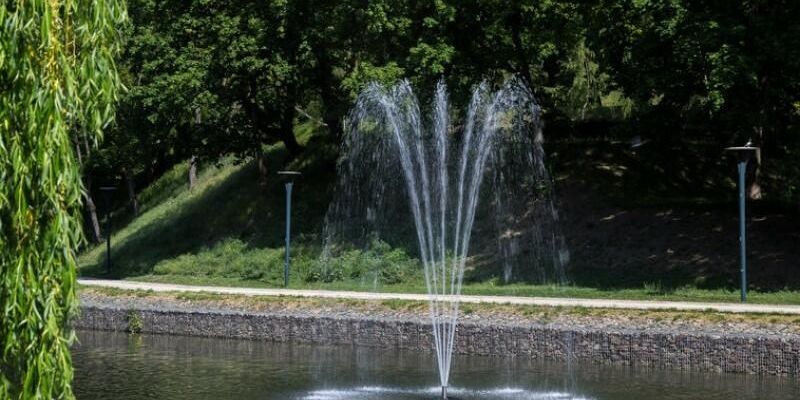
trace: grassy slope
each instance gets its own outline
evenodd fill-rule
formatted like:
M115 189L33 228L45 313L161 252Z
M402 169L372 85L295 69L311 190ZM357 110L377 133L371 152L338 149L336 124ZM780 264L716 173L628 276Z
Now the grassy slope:
M201 169L198 185L190 192L186 186L185 166L178 165L142 193L144 212L129 223L115 230L112 236L113 267L110 274L106 272L104 264L105 246L97 245L89 248L79 256L79 274L85 276L109 276L119 278L129 278L149 275L159 271L167 275L178 268L187 274L191 268L214 275L226 275L210 270L215 267L227 270L227 276L240 277L255 266L267 266L270 271L282 263L284 193L283 183L273 174L283 167L287 156L280 145L267 148L268 169L271 175L266 185L260 185L258 171L254 162L235 163L231 160L224 160L218 165L205 166ZM317 237L328 201L328 182L332 179L333 167L329 157L295 159L289 167L300 169L307 173L295 186L294 193L295 203L293 209L294 256L301 261L306 253L316 253ZM316 149L316 155L325 150Z
M473 294L715 301L739 301L734 280L722 281L719 276L736 277L735 251L718 250L726 255L701 253L715 248L714 237L682 240L681 235L695 236L695 225L722 238L735 224L713 219L697 224L709 212L682 205L720 201L707 196L719 188L699 188L691 199L663 196L672 189L678 190L682 182L662 182L660 169L639 165L635 177L625 172L648 157L613 149L600 149L605 159L575 153L573 145L565 145L555 155L556 169L570 171L574 176L560 176L561 181L579 182L578 195L571 195L569 185L562 192L568 218L565 224L573 255L573 286L512 284L500 286L495 279L467 284L463 293ZM284 188L278 179L271 179L266 186L258 185L258 171L252 163L236 164L226 161L217 166L208 166L201 171L199 186L189 193L185 184L185 166L178 166L142 193L143 214L117 230L112 239L114 260L113 277L153 281L220 285L273 287L282 285ZM332 153L311 143L309 152L285 166L286 155L280 146L269 148L270 172L287 167L302 170L304 174L295 187L293 214L293 269L291 286L351 290L376 290L401 292L425 292L422 279L412 279L400 284L389 285L367 277L327 283L308 283L304 278L317 262L323 218L329 199L333 173ZM766 289L750 291L751 302L800 304L800 292L769 284ZM94 246L79 256L80 274L84 276L108 276L103 268L104 246ZM603 200L583 197L586 187L613 189L607 192L618 206L599 205ZM668 204L648 204L646 209L629 211L631 202L652 203L656 199ZM793 253L770 252L776 260L792 260ZM685 224L674 222L682 211ZM646 191L646 182L661 182ZM677 175L679 181L687 177L685 172ZM682 242L689 246L682 252Z

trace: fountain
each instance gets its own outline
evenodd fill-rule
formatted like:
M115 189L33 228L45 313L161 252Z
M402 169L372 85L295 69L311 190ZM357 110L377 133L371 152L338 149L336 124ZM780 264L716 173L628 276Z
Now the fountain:
M502 266L503 281L510 282L516 275L531 281L564 283L564 267L569 257L563 238L557 230L558 215L553 200L552 183L544 163L540 117L540 110L531 92L519 80L511 78L493 93L485 82L474 90L463 124L457 129L451 126L447 92L444 83L439 83L435 90L430 121L424 121L418 101L407 80L389 88L373 82L361 93L350 116L339 168L339 180L336 193L327 215L325 257L329 254L332 243L350 242L357 245L370 238L400 236L405 229L416 238L430 300L430 312L442 397L446 399L459 310L459 298L468 260L471 235L480 213L479 199L488 197L492 224L496 243L496 263ZM492 180L487 188L482 185L486 177Z

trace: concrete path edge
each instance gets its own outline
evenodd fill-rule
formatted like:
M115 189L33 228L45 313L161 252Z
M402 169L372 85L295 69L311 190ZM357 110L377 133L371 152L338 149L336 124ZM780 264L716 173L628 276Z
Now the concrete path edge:
M709 311L729 313L781 314L800 315L800 305L781 305L759 304L661 301L567 298L470 295L461 295L459 300L463 303L505 304L518 305L560 307L575 307L643 310ZM277 296L364 300L397 300L426 301L432 298L426 294L365 292L345 291L256 288L187 285L119 280L80 278L77 283L84 286L160 292L187 292L255 296ZM443 295L439 299L447 302L451 296Z

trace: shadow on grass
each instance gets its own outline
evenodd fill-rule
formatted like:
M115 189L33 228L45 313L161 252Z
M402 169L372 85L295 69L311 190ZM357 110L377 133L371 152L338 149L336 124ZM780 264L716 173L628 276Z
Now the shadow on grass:
M571 252L570 279L579 286L613 290L633 288L644 289L657 294L668 294L680 288L739 290L738 216L734 178L735 164L711 143L649 144L633 150L625 143L556 143L555 169L563 171L559 191L564 218L563 225ZM796 212L775 202L758 201L747 204L748 266L748 288L766 292L800 289L800 272L797 268L800 252L796 244L800 238Z
M569 275L571 284L581 287L609 290L640 289L654 295L667 295L682 288L737 290L739 286L737 224L732 177L734 169L715 149L698 145L661 149L654 147L633 150L623 143L556 143L550 147L558 197L562 203L564 232L571 252ZM283 247L285 194L283 184L274 173L283 167L287 158L282 149L275 148L268 154L270 178L266 187L259 186L258 170L252 163L236 167L229 175L192 195L170 200L183 202L173 212L141 226L113 248L114 269L108 276L103 269L104 253L97 248L92 254L95 258L83 263L80 274L91 276L133 277L152 273L155 265L183 254L196 254L227 239L237 239L247 244L247 249L277 249ZM800 231L796 223L798 216L764 204L751 204L748 216L750 288L764 292L800 289L800 246ZM303 172L293 189L293 235L295 244L309 248L321 245L320 233L335 179L335 155L327 154L322 157L311 148L288 166ZM496 259L493 231L476 226L471 247L481 267L468 273L467 280L472 283L501 282L502 271ZM391 243L404 248L412 257L417 251L417 242L397 226L397 238ZM398 212L397 219L402 220L405 214Z
M240 166L227 166L236 169L218 182L214 182L185 198L167 200L183 202L174 211L140 227L118 244L112 243L113 266L110 275L105 272L103 251L96 251L96 258L85 263L81 269L81 275L123 278L151 273L154 266L160 262L184 254L193 254L229 238L235 238L254 248L278 248L284 245L285 194L283 182L275 174L284 164L288 157L282 149L272 149L268 154L270 177L266 186L259 185L259 173L254 161ZM295 184L293 195L293 236L301 240L314 241L320 231L329 199L334 175L333 160L305 154L291 164L302 165L303 176Z

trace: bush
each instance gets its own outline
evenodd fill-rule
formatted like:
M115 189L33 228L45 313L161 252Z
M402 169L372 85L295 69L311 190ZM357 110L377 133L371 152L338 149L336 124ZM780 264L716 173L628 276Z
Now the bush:
M212 247L203 249L196 253L182 255L175 258L162 261L154 267L153 273L157 275L174 275L216 277L269 282L283 282L283 249L269 249L249 248L247 244L237 239L227 239Z
M316 282L327 283L367 279L376 280L384 284L395 284L413 281L421 277L421 268L417 260L408 256L402 249L392 248L383 241L373 241L367 250L347 250L335 257L321 260L304 246L293 247L292 276L309 283ZM283 285L284 253L283 248L253 248L239 239L226 239L211 247L206 247L195 253L184 254L177 257L159 262L153 269L153 274L234 279L249 281L259 281L276 285Z
M417 260L408 256L402 249L392 248L384 241L374 240L366 251L354 249L343 252L337 256L314 263L307 271L304 278L305 282L331 282L376 277L382 284L395 284L409 282L419 278L421 274L421 270Z
M141 317L136 311L132 309L128 311L127 318L128 322L127 333L137 334L141 333L144 326L143 321Z

